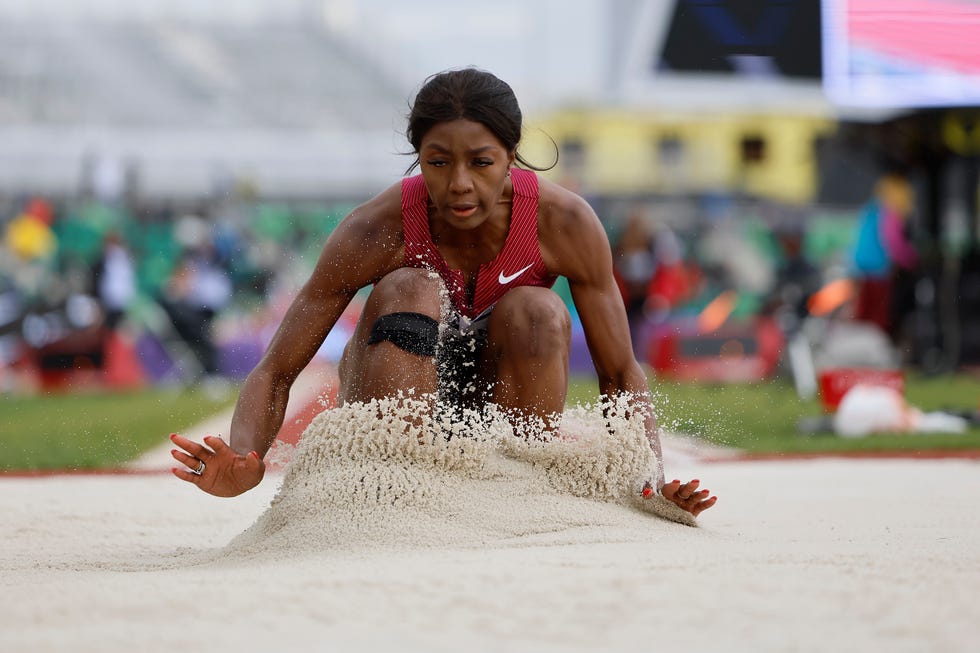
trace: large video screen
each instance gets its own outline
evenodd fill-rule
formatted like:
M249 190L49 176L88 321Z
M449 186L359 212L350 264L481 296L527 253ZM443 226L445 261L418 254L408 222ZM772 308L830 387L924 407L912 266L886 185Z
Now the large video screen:
M906 108L980 106L980 0L823 0L823 76L825 91L831 100L842 106L881 108Z
M818 80L821 74L820 39L820 0L676 0L671 12L662 49L655 54L654 69L661 73L732 75L781 79Z

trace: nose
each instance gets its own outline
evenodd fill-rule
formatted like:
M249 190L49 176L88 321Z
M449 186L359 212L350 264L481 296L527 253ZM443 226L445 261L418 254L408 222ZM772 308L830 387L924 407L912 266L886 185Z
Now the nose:
M468 192L472 189L472 179L469 171L466 165L455 165L453 167L450 179L450 191L457 194L464 194Z

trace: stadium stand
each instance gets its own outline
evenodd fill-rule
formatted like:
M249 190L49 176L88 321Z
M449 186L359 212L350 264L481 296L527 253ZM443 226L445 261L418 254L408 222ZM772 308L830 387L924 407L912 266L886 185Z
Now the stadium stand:
M407 163L393 154L402 149L393 130L410 93L323 25L304 21L299 13L294 20L280 20L268 25L160 20L44 20L36 18L0 22L0 133L9 145L0 156L0 192L43 192L69 196L78 189L85 163L95 155L135 166L142 193L149 196L188 197L212 192L217 177L246 176L268 196L358 196L394 181Z

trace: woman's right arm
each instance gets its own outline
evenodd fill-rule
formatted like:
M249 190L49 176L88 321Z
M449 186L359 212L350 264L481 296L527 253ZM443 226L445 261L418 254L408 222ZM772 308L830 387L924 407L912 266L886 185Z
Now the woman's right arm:
M299 374L309 363L357 291L374 282L401 265L403 246L401 226L400 183L353 211L334 231L325 243L313 273L292 302L259 364L247 378L236 406L231 428L231 447L242 455L255 450L262 458L270 447L283 421L290 388Z
M174 441L193 456L173 456L193 469L197 465L195 458L206 462L205 472L200 476L179 468L173 472L180 478L197 485L204 491L221 496L235 496L260 483L264 470L261 461L271 446L283 422L291 385L313 357L357 291L402 265L404 254L400 204L400 183L380 195L354 210L334 231L325 243L313 273L292 302L261 360L245 381L233 415L229 447L216 446L205 440L213 452L179 436Z

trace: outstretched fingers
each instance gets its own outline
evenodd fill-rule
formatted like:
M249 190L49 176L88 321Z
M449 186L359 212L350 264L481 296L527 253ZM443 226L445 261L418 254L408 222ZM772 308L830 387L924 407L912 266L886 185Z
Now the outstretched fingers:
M710 498L700 501L691 508L691 511L694 516L698 515L703 511L711 507L715 504L717 500L717 496L711 496Z
M190 470L196 470L200 464L201 460L200 459L190 455L185 452L178 449L172 449L171 454L174 459L184 465Z
M238 453L219 437L208 435L203 438L203 445L176 434L171 434L171 441L179 447L171 451L171 456L183 466L171 468L174 476L181 480L196 485L199 489L215 496L226 497L236 496L250 489L260 483L264 475L265 467L258 453L254 450L243 456Z
M201 476L193 472L186 468L178 467L172 467L171 471L177 478L192 484L198 485L201 480Z
M212 448L215 454L220 454L226 452L235 453L223 440L220 436L207 435L203 439L206 445Z
M670 501L696 516L705 510L716 504L717 496L710 496L710 491L706 489L700 489L700 483L697 478L685 484L676 479L661 488L661 494Z
M194 441L173 432L170 436L171 441L179 447L187 452L192 456L200 460L204 460L211 455L213 455L214 451ZM207 442L210 436L206 436L205 441Z
M208 461L213 459L215 452L200 444L177 434L173 432L170 436L171 441L181 449L171 449L171 456L186 467L172 467L172 473L182 480L198 485L207 467ZM207 436L205 441L212 445Z

